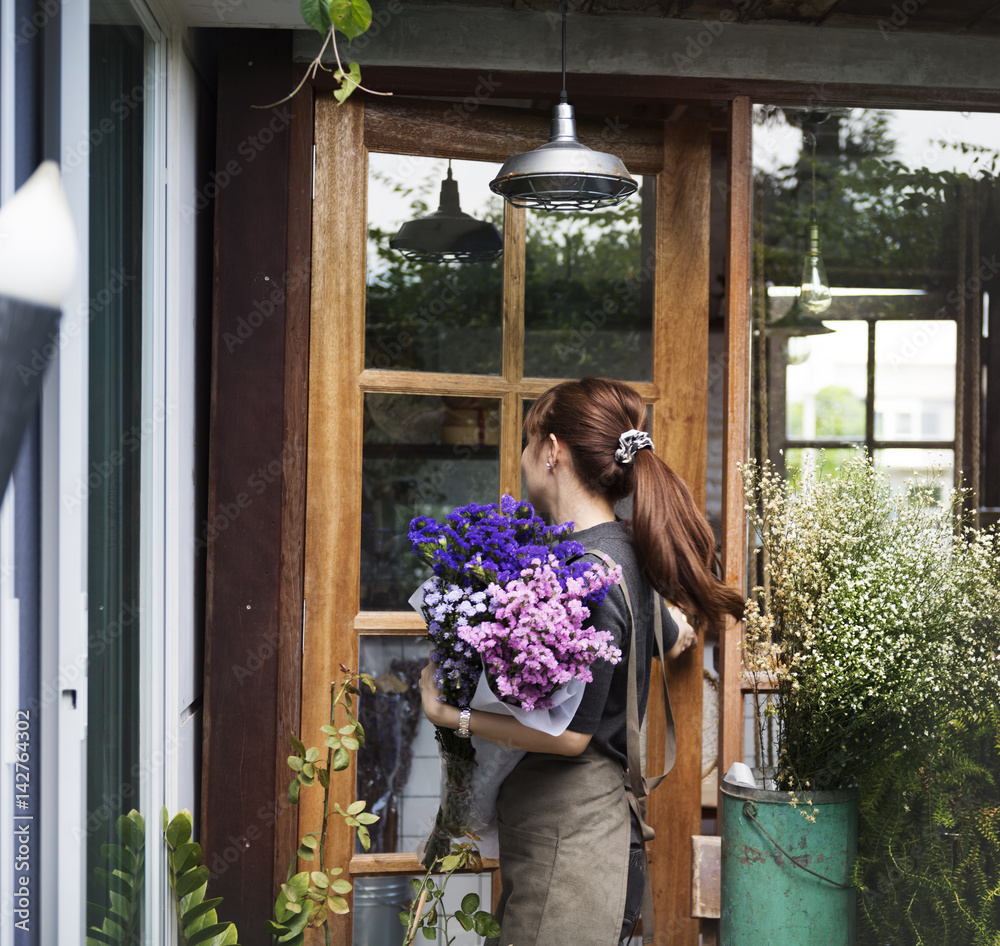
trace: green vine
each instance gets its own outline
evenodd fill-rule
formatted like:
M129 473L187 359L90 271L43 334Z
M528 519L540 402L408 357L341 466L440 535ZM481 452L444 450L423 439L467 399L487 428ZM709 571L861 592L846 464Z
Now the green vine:
M479 909L481 900L477 894L469 893L463 898L460 908L450 915L444 907L444 897L448 881L457 870L466 869L481 871L482 863L478 848L470 842L452 844L451 853L434 861L422 879L414 878L410 881L414 896L410 909L399 914L401 922L406 928L403 946L411 946L419 930L428 941L437 939L439 928L446 946L451 946L457 934L449 936L449 923L453 918L465 932L474 931L477 935L492 938L499 937L501 930L491 913ZM432 876L434 869L444 873L444 877L436 884Z
M307 68L303 78L291 93L278 101L262 107L269 108L287 101L295 95L307 81L314 79L320 70L331 72L338 85L334 92L335 98L340 105L357 89L379 95L392 95L387 92L378 92L361 85L360 65L352 60L345 69L336 42L336 31L343 33L349 42L366 32L372 24L372 12L368 0L300 0L300 11L303 21L323 37L323 43L319 51ZM332 49L337 65L337 70L331 70L323 64L322 57L329 45Z
M288 764L294 773L288 789L288 802L298 805L301 789L318 783L324 789L322 822L318 831L311 831L302 836L298 850L275 902L274 920L268 923L277 942L297 946L304 942L306 928L323 928L327 946L330 942L329 914L346 914L351 909L344 895L352 890L351 882L342 877L343 867L326 868L325 858L328 821L337 814L349 828L353 828L364 850L369 850L370 838L367 826L378 820L378 816L365 811L365 801L354 801L345 809L330 799L330 773L344 770L350 765L351 754L364 746L364 730L353 710L353 696L359 694L358 684L363 683L374 694L375 686L370 674L353 671L341 665L345 677L340 685L332 684L329 723L321 727L325 740L326 755L325 764L321 762L321 749L307 746L292 733L291 741L296 754L288 756ZM297 860L317 863L317 870L296 872ZM336 717L338 706L343 710L347 722L338 727Z

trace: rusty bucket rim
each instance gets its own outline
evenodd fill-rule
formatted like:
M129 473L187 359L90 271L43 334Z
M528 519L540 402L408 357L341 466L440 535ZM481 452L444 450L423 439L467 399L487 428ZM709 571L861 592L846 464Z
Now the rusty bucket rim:
M799 799L799 804L817 806L849 802L857 798L859 794L857 787L817 791L806 789L798 791L776 790L744 786L723 780L720 787L723 794L743 800L751 800L768 804L790 804L793 797Z

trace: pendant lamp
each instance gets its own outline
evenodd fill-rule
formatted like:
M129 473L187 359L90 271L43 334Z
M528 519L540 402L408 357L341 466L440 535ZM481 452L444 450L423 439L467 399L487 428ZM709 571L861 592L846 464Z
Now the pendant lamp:
M804 259L798 300L800 305L811 313L818 314L829 308L832 300L832 294L820 250L816 203L816 136L814 131L812 135L812 204L807 231L807 249Z
M407 259L423 262L482 262L495 260L502 255L503 241L496 227L491 223L479 220L461 211L457 183L453 178L450 160L446 178L442 181L439 206L438 210L425 217L407 221L389 242L390 247L402 253Z
M800 301L801 296L796 296L789 310L782 316L766 325L765 331L768 335L792 337L828 334L834 331L804 309Z
M562 29L562 87L559 103L554 106L549 141L535 150L514 155L505 162L489 188L515 206L551 210L590 210L616 205L633 194L638 188L637 182L630 176L621 159L613 155L594 151L578 141L573 107L567 103L566 86L566 32L567 0L561 0Z

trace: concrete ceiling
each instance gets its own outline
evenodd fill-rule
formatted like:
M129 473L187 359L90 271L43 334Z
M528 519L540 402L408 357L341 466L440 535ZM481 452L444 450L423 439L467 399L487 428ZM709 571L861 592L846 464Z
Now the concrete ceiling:
M745 24L782 24L870 30L893 33L901 30L979 36L1000 35L1000 2L994 0L813 0L570 0L569 7L572 17L655 18L689 21L718 21ZM297 0L176 0L176 5L190 26L257 26L277 28L302 28ZM508 11L514 13L536 12L550 15L559 13L559 0L423 0L421 6L452 6L464 11ZM389 0L371 0L375 14L391 6ZM396 0L399 6L410 6L413 0Z
M1000 31L1000 0L571 0L568 27L568 70L570 74L703 78L816 84L823 99L823 84L971 91L968 102L985 101L993 109L1000 82L996 66ZM375 21L369 31L349 45L337 43L342 55L365 66L381 66L558 74L560 59L559 0L371 0ZM164 0L173 3L189 26L296 29L293 54L296 61L309 62L320 49L320 37L301 23L298 0ZM956 100L945 97L939 107Z

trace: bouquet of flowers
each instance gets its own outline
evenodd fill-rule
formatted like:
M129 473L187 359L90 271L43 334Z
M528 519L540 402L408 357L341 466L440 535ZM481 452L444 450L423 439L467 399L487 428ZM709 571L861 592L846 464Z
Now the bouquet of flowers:
M612 633L585 626L592 607L601 605L609 587L621 581L621 570L579 560L585 549L568 537L573 523L547 526L528 504L504 495L499 505L470 505L453 510L442 522L423 517L412 520L408 536L417 555L435 572L411 601L425 617L442 700L456 705L513 715L526 725L557 735L566 729L579 704L584 685L592 679L590 665L599 658L618 663L622 652L611 644ZM450 840L489 826L499 784L523 753L456 736L455 731L439 728L436 733L445 767L442 800L433 831L423 850L426 867L450 850Z

